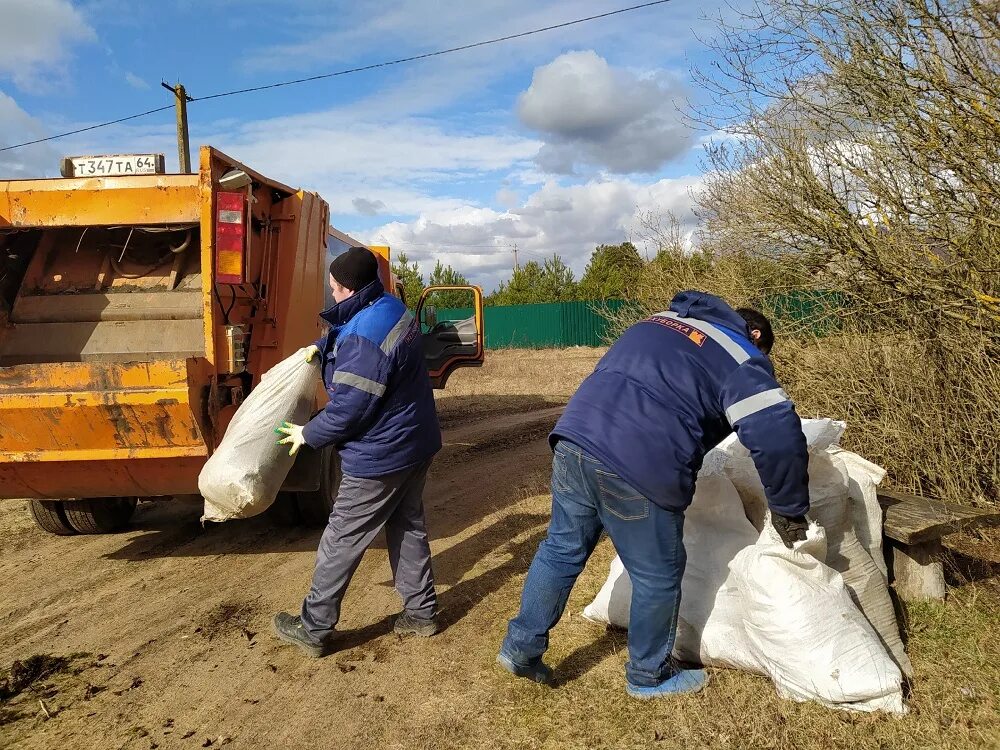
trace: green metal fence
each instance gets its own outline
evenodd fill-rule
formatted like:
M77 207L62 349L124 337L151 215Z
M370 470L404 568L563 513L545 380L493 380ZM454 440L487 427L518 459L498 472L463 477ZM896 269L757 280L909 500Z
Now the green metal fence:
M620 310L625 303L619 300L597 302L573 302L504 306L489 306L484 308L485 324L485 343L487 348L559 348L571 346L602 346L610 324L609 316ZM473 313L472 308L437 308L438 321L454 321L469 318Z
M849 299L844 295L831 290L817 290L801 289L771 295L766 298L763 305L763 312L770 317L776 328L783 327L794 332L824 336L841 330L842 315L849 309Z
M628 304L620 300L607 300L484 307L486 348L559 348L571 346L601 346L606 344L612 317ZM823 336L837 331L840 326L840 316L847 307L847 298L834 292L818 290L794 290L768 297L762 307L777 326L788 326L799 332ZM472 316L473 308L437 308L438 321L463 320Z

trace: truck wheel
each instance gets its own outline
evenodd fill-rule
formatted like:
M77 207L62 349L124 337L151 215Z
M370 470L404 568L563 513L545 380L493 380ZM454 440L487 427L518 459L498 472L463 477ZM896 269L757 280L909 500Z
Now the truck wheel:
M90 498L64 501L64 506L67 519L75 530L83 534L99 534L116 532L125 527L131 518L137 505L137 497L108 497L106 498Z
M31 499L29 503L29 510L35 522L42 530L55 535L75 535L77 531L70 524L66 517L62 501L39 500Z
M295 492L299 512L305 525L317 528L326 527L338 493L340 481L340 461L336 450L331 446L322 450L321 457L321 474L319 490L311 492Z

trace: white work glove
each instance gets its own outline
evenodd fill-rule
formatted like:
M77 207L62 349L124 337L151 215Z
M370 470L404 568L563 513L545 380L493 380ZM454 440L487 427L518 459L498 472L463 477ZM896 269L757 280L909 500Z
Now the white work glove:
M303 352L305 360L308 363L312 361L314 357L320 353L320 349L315 345L311 345L302 349L302 353Z
M277 428L274 433L287 435L282 439L277 441L277 445L290 444L289 455L294 456L305 442L303 434L304 427L285 421Z

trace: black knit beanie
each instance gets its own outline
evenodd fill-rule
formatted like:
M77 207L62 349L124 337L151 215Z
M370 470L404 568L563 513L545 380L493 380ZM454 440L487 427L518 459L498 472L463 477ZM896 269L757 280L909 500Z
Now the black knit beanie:
M360 247L352 247L335 258L330 265L329 271L331 276L342 286L355 292L364 288L378 277L378 262L372 252L366 248Z

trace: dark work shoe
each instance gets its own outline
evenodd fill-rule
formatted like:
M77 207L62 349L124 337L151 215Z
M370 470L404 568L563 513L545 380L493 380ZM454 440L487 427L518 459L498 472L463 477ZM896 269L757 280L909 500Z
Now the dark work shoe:
M318 658L327 655L331 650L328 644L319 643L310 638L303 627L300 616L279 611L272 619L272 624L274 632L278 638L288 644L297 646L312 658Z
M436 617L426 618L422 618L414 615L408 612L404 611L397 616L394 623L394 632L400 635L411 634L415 634L422 637L428 637L432 636L438 632L438 625Z
M527 666L516 664L508 657L501 652L497 656L496 661L498 665L515 676L531 680L541 684L551 684L553 675L552 670L540 660L533 665Z

